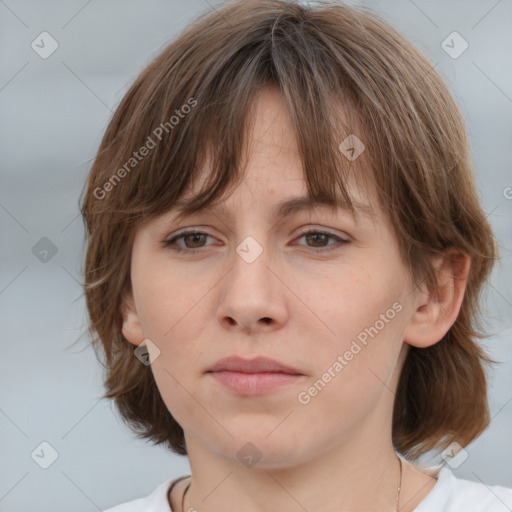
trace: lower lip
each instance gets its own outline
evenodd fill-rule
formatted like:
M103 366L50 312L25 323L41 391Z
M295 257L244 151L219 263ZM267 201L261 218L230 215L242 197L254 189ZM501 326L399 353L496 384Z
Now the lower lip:
M209 372L215 380L230 389L239 393L249 395L255 395L260 394L285 385L297 382L303 376L298 374L290 374L278 372L247 373L231 371L220 371L216 372Z

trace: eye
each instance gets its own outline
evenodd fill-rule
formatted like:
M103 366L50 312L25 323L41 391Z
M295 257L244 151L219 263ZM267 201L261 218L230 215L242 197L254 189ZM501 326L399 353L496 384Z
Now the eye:
M346 244L350 243L349 240L346 240L339 237L330 233L317 230L310 230L301 234L298 239L305 238L308 243L313 243L313 246L308 245L308 247L315 249L319 252L331 250L336 247L331 246L337 246L340 244ZM338 243L326 245L328 243L329 239L333 240Z
M164 247L169 247L176 252L198 252L198 249L205 247L206 238L210 237L207 233L197 230L187 230L176 235L170 239L163 241ZM317 230L310 230L301 234L298 239L305 238L309 247L313 249L317 252L327 251L331 250L340 244L347 244L351 242L330 233ZM186 247L179 246L177 242L183 240ZM329 244L329 240L333 240L335 243ZM314 245L309 245L311 243Z
M208 237L208 234L197 230L187 230L175 236L170 239L164 241L164 246L169 247L173 250L177 252L192 252L196 249L199 249L204 246L200 244L205 241L204 237ZM186 245L185 248L177 245L177 241L183 239L187 245L189 243L193 246Z

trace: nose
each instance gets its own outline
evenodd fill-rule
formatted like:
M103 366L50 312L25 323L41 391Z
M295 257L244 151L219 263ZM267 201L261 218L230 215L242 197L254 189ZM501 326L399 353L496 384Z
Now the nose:
M264 249L254 261L244 256L244 249L248 247L241 244L238 251L234 251L232 268L221 282L216 312L216 319L224 329L231 331L239 331L247 334L274 330L282 327L288 319L288 303L285 284L280 280L278 267L269 256L269 251ZM249 249L254 250L254 245Z

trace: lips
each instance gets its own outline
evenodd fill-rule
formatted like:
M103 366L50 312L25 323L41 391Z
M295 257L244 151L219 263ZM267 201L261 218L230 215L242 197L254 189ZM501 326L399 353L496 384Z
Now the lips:
M232 356L219 360L207 370L208 373L215 372L234 372L249 373L253 374L258 373L281 373L293 375L304 375L297 369L283 364L276 360L264 357L259 357L249 360Z
M238 357L229 357L217 361L206 373L209 375L226 390L238 396L255 396L277 391L288 387L302 381L305 377L299 370L269 358L259 357L249 360Z

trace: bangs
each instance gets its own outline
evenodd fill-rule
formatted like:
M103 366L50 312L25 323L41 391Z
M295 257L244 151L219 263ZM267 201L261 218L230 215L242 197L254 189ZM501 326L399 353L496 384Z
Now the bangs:
M340 143L346 151L353 135L366 147L368 143L355 107L357 100L352 91L354 87L327 45L309 33L307 23L299 27L293 19L283 15L271 25L264 19L259 26L251 25L250 32L230 26L225 17L217 16L209 25L215 34L222 33L221 25L225 25L225 30L236 31L232 38L208 41L208 33L201 39L189 39L186 64L177 65L183 60L181 45L172 45L148 67L152 69L154 87L148 92L147 79L144 73L137 81L129 98L132 109L121 108L117 111L129 111L128 129L133 131L135 149L155 133L154 127L164 127L164 135L147 157L131 172L126 182L117 186L131 189L127 202L127 194L118 194L124 201L115 205L118 210L139 218L140 222L151 220L180 204L183 215L191 214L209 207L234 190L243 180L247 162L249 138L258 94L265 86L279 89L287 108L296 139L309 199L335 208L341 205L353 215L360 214L345 186L350 171L355 178L356 185L364 181L367 188L374 179L368 150L352 160L349 153L340 150ZM205 180L199 192L188 196L185 205L182 198L203 176ZM204 45L212 48L209 59L204 60ZM202 54L202 62L196 62L197 56ZM255 42L255 33L261 34ZM140 128L152 126L149 131ZM134 114L133 108L142 110Z

